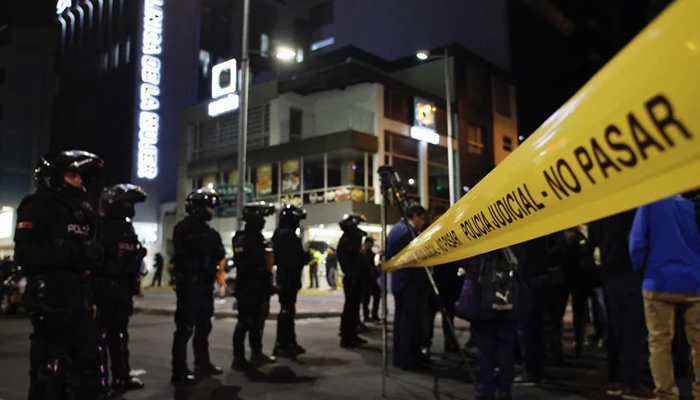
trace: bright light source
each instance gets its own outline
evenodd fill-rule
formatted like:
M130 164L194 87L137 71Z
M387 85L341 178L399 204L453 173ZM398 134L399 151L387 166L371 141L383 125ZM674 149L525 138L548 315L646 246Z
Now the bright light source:
M325 225L324 224L320 224L319 227L320 229L324 229L325 227Z
M466 186L463 186L463 190L465 193L470 191L470 187Z
M429 56L427 52L423 51L416 53L416 57L420 60L427 60Z
M236 94L229 94L228 96L218 99L214 100L208 104L208 115L213 117L229 112L233 111L239 108L240 100L239 96Z
M433 144L439 144L440 140L440 136L435 131L422 127L414 126L410 128L410 136L415 139L427 142Z
M315 51L334 44L336 42L335 41L334 37L328 37L328 38L315 42L311 44L311 51Z
M411 177L408 181L409 185L413 185L415 184L415 180L412 178Z
M519 136L519 140L522 141L525 139L524 136L520 135L522 136Z
M213 189L214 187L215 186L211 183L210 183L206 186L210 189Z
M277 51L276 57L279 59L284 60L289 60L293 59L296 55L296 52L292 49L288 47L279 47Z

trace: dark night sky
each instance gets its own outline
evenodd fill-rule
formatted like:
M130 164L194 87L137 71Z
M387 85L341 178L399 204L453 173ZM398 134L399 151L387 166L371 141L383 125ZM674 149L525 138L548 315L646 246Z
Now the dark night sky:
M574 29L566 34L547 22L523 1L510 1L512 68L518 91L518 105L519 131L526 136L530 134L582 86L644 27L652 17L658 14L671 0L550 0L574 25Z

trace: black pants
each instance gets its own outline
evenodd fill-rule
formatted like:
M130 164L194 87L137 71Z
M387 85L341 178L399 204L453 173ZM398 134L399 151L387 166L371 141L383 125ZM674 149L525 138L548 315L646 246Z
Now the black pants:
M536 382L543 378L546 354L544 338L545 326L545 318L546 304L550 299L544 294L549 292L549 288L545 289L531 289L525 284L521 284L519 296L520 302L518 316L519 320L518 327L518 334L520 341L520 349L525 370Z
M336 281L336 268L334 267L327 268L326 275L327 281L331 289L335 290L337 288Z
M152 281L151 286L161 286L162 284L162 268L157 268Z
M212 329L211 319L214 311L213 300L213 282L194 282L183 279L179 279L176 286L177 302L175 317L176 328L172 350L172 368L174 373L185 373L189 371L187 364L187 343L193 336L194 364L203 367L210 365L208 337Z
M269 311L269 297L263 296L259 293L251 292L246 292L242 293L238 293L238 322L235 328L233 336L233 347L234 359L245 358L245 340L247 334L249 338L249 343L253 354L262 352L262 337L265 319Z
M641 292L642 278L637 276L623 276L625 277L603 279L603 285L607 308L609 326L607 347L608 351L608 376L611 383L622 383L630 387L634 387L640 383L640 359L646 333L643 297Z
M298 287L291 285L283 285L280 289L278 296L280 305L280 312L278 316L277 337L276 346L284 348L297 343L295 331L295 317L296 313L295 306L297 301Z
M514 377L516 330L517 323L512 320L493 319L493 320L474 321L471 325L476 339L479 380L477 388L477 394L486 398L494 396L497 389L500 394L510 394ZM498 389L496 386L495 371L498 367Z
M423 342L423 320L424 316L423 309L424 305L428 298L428 289L422 286L416 287L407 285L398 292L394 293L395 303L395 313L393 331L393 365L400 368L409 368L417 366L421 360L421 345Z
M129 342L128 323L133 312L132 297L133 286L129 286L125 282L121 283L110 281L105 281L94 285L95 300L97 308L97 321L99 346L102 368L103 384L107 383L110 362L112 379L125 380L129 378L130 371L128 343Z
M344 288L345 300L343 311L341 318L340 333L343 338L349 339L357 336L357 327L360 323L359 319L362 291L362 283L357 280L351 280L346 277L343 281Z
M381 289L378 283L373 279L368 279L364 282L363 291L363 299L362 304L363 314L364 320L368 320L370 317L374 318L378 318L378 314L381 296ZM371 316L370 313L370 299L372 301Z
M440 304L437 300L436 296L432 290L429 293L428 301L425 304L424 309L423 332L422 336L423 342L422 347L429 349L432 345L432 341L434 333L434 321L438 311L442 312L442 328L445 350L452 349L457 350L458 346L456 338L450 326L454 326L455 310L455 306L456 300L452 300L452 297L447 295L441 288L440 296L444 312L440 308Z
M100 389L100 362L98 352L96 325L91 310L73 310L49 311L45 308L34 310L31 317L33 332L30 337L30 386L28 399L33 400L60 400L68 398L67 393L72 394L78 400L95 398Z
M310 288L319 288L318 273L318 266L317 264L315 265L309 265L310 283Z
M569 295L571 295L573 316L574 334L577 354L582 351L585 338L585 334L588 316L588 307L587 303L592 291L590 287L563 284L556 287L552 288L550 292L549 303L550 332L548 332L549 344L552 356L556 359L561 359L563 352L563 320L568 302Z

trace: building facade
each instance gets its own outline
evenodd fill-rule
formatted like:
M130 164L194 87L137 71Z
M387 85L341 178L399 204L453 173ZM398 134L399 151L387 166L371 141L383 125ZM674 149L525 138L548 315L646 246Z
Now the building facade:
M399 172L410 197L428 208L445 211L449 206L444 60L422 62L413 57L390 62L353 47L346 47L301 64L293 76L252 86L250 97L246 182L255 201L303 205L309 216L302 226L306 242L336 243L341 234L337 222L346 212L360 212L368 217L367 232L378 236L380 232L380 183L376 172L379 165L390 164ZM458 46L449 49L452 80L457 187L460 197L518 145L514 93L505 73ZM210 117L209 107L213 100L187 109L180 115L177 211L166 224L170 225L184 216L184 199L191 190L205 186L216 187L225 193L234 192L238 181L237 164L238 110ZM224 214L214 220L213 225L221 232L228 247L237 227L233 214ZM420 109L426 105L430 108L432 127L427 136L416 134ZM264 233L270 237L277 221L271 216ZM391 222L398 220L398 212L392 209ZM445 49L436 49L433 53L440 54Z

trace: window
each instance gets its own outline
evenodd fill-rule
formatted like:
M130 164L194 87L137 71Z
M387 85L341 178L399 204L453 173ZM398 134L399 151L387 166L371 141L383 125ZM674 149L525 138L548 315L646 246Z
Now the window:
M429 196L432 198L436 198L449 199L449 186L448 169L441 167L433 166L429 166Z
M327 25L334 23L334 6L333 1L329 1L324 3L316 5L310 9L309 16L310 23L312 30Z
M295 108L290 108L289 141L298 141L302 139L302 133L303 111Z
M253 186L254 184L256 198L277 195L279 183L278 163L275 163L259 165L253 169L251 176Z
M328 38L315 42L311 44L311 51L316 51L331 45L335 43L335 38L333 37L328 37Z
M405 188L407 193L412 194L418 194L419 176L418 162L394 156L391 164L399 175Z
M483 81L485 78L483 70L477 65L473 63L468 63L466 71L467 79L467 92L470 98L473 102L477 104L481 104L483 97Z
M324 187L324 158L322 153L317 155L309 156L305 156L303 160L304 186L304 190L323 189Z
M504 136L503 139L503 149L506 151L512 151L513 147L513 143L511 138L506 136Z
M409 124L409 110L408 99L404 96L389 89L385 88L384 99L385 117L391 119Z
M510 85L502 79L498 78L494 78L493 81L494 103L495 112L505 117L511 118L510 90Z
M484 144L485 140L484 136L484 129L478 125L469 124L467 130L467 149L469 153L484 155Z

